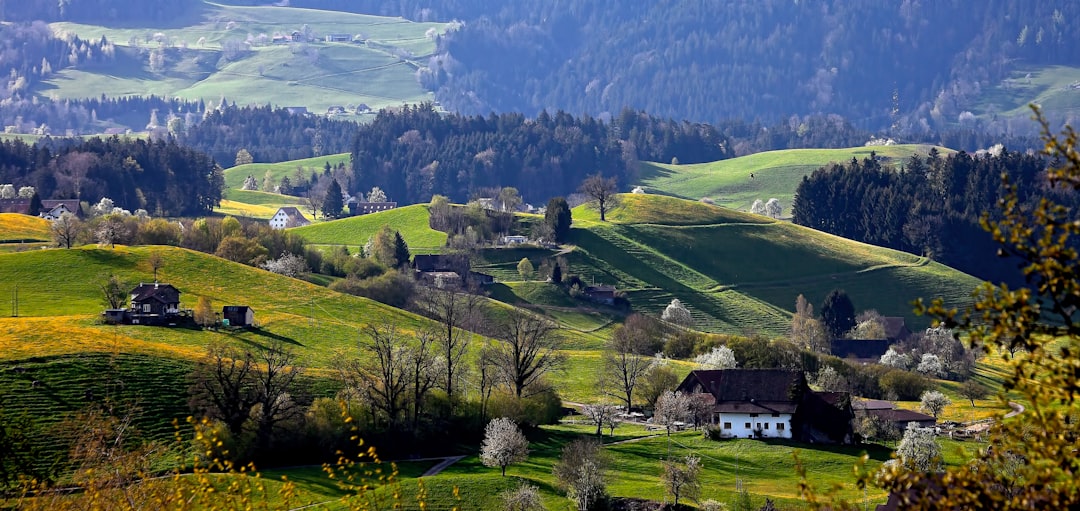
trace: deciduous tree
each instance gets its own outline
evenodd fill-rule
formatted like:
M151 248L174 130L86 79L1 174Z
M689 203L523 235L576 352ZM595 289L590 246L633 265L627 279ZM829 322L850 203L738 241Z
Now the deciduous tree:
M946 407L953 403L952 401L940 391L932 390L923 393L920 399L920 409L930 414L936 419Z
M686 421L689 417L689 397L681 392L671 391L666 391L659 396L656 402L655 406L653 419L655 423L664 426L668 437L677 423Z
M601 221L606 221L606 214L619 206L620 201L618 195L617 182L614 177L608 178L604 178L601 174L597 173L585 179L579 188L579 192L587 196L590 200L592 204L600 213Z
M526 438L512 419L503 417L491 420L485 429L485 435L481 445L480 458L483 464L490 467L500 467L502 476L505 476L506 467L514 463L526 460L528 456L528 442Z
M78 240L83 231L83 223L73 213L65 212L50 225L50 232L57 245L69 249L78 242Z
M572 441L564 446L559 461L552 469L559 488L565 491L568 498L575 502L578 511L586 511L597 508L606 496L606 488L605 473L607 465L600 442L594 439L579 438Z
M661 318L665 321L684 327L689 328L693 326L693 318L690 312L678 298L674 298L665 308L662 314Z
M674 506L678 508L680 498L687 498L696 499L700 493L700 477L701 467L700 458L694 455L688 455L680 461L664 460L662 478L667 492L674 498Z
M549 373L561 369L565 362L565 356L560 352L561 340L557 333L556 325L545 319L529 313L514 311L495 335L496 341L492 354L495 367L503 381L519 399L530 396L534 388L542 391L542 386L536 385Z
M639 381L646 373L653 362L652 357L647 355L649 340L646 333L640 329L631 328L624 325L617 326L613 331L611 339L604 350L604 365L601 377L601 386L605 393L622 400L625 406L625 411L629 412L632 406L634 393Z

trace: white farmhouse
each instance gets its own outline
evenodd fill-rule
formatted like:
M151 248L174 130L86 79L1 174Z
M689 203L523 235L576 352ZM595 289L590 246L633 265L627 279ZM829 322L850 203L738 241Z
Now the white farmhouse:
M307 225L311 224L296 207L288 206L290 207L281 207L270 220L269 224L272 229L282 229Z
M683 393L706 394L713 405L711 423L720 428L722 436L730 438L758 438L791 439L824 443L847 443L851 441L851 420L853 416L848 394L816 392L809 389L803 372L777 369L729 369L725 370L697 370L690 373L677 389Z

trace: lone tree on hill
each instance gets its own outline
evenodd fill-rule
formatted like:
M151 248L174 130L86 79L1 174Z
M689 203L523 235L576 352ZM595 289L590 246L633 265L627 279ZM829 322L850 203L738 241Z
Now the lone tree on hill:
M618 207L620 201L617 194L617 182L614 177L608 178L604 178L601 174L597 173L586 178L579 188L580 192L589 197L595 208L599 210L601 221L606 221L606 215L608 211Z
M522 433L515 422L511 419L503 417L494 419L489 422L485 430L485 436L482 442L480 456L482 463L489 467L500 467L502 476L505 476L506 467L513 463L526 460L528 456L528 441Z
M50 231L55 242L60 246L69 249L77 242L79 237L83 230L83 223L78 217L69 212L65 212L56 220L50 226Z
M556 197L549 200L545 212L545 223L551 228L554 235L554 241L559 242L567 241L572 223L572 215L571 210L565 198L561 197Z
M832 339L842 338L844 334L851 330L855 325L855 314L852 302L844 290L836 289L831 292L827 295L821 308L821 319Z

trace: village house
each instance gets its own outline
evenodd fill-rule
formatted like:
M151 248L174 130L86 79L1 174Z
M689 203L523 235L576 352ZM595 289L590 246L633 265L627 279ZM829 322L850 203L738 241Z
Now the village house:
M79 200L75 199L67 199L63 200L42 200L42 208L39 216L48 220L52 221L60 218L63 213L70 213L78 217L83 217L83 212Z
M526 236L516 235L509 235L501 237L501 240L504 245L512 245L528 243L530 239Z
M269 224L272 229L283 229L308 225L311 224L296 207L288 206L286 207L281 207L270 220Z
M614 305L616 296L616 289L614 286L600 285L595 285L593 286L587 286L584 291L585 296L591 301L607 305Z
M176 325L189 311L180 310L180 291L169 283L154 283L141 283L129 293L129 307L125 309L107 309L103 314L105 322L116 324L123 323L139 325Z
M850 443L853 439L851 420L853 416L849 396L843 393L815 392L808 388L804 372L778 369L730 369L726 370L694 370L686 377L676 390L685 394L704 394L713 407L710 422L721 428L721 435L726 438L764 438L791 439L813 443Z
M31 199L27 198L13 198L11 199L0 199L0 213L14 213L28 215L30 214L30 209Z
M325 42L350 42L352 38L350 34L336 33L327 34L324 38Z

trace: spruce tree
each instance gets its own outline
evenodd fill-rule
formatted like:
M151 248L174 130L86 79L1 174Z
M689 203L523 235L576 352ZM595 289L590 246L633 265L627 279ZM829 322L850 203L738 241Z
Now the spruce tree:
M545 213L545 223L551 228L556 242L565 242L569 234L572 221L571 211L565 198L561 197L556 197L549 200Z
M394 258L396 261L396 266L401 267L408 264L410 261L411 255L407 244L399 232L395 230L394 247Z
M325 218L338 218L341 214L344 206L344 202L342 196L342 190L336 179L331 179L323 203L321 210Z

